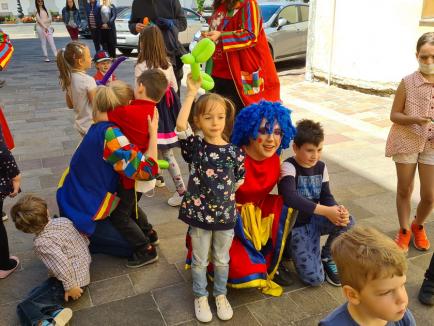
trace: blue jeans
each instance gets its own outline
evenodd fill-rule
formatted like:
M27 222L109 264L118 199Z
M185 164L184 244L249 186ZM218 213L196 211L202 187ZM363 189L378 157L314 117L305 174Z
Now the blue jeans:
M214 231L193 227L190 227L189 232L191 237L192 249L192 265L191 263L193 286L193 294L197 297L208 296L207 285L207 268L209 255L211 250L211 256L214 267L214 284L213 295L216 296L228 293L226 288L229 270L229 250L231 246L234 235L234 230Z
M354 219L350 216L350 223L345 227L336 226L323 216L313 215L310 223L292 229L292 235L290 245L291 255L293 259L295 267L300 278L307 285L318 286L324 282L325 276L322 261L322 259L331 259L331 245L334 239L344 232L351 228L354 224ZM323 235L329 235L325 244L320 251L320 237Z
M118 230L114 227L109 219L107 219L100 221L96 222L96 227L95 231L90 238L90 242L89 249L92 254L100 253L120 257L130 257L133 253L133 249L130 245L121 235Z
M62 282L53 277L51 277L30 292L27 298L17 306L17 312L21 325L26 326L31 326L38 325L39 322L44 320L51 321L53 320L53 313L58 310L63 309L62 305L64 301L64 290Z

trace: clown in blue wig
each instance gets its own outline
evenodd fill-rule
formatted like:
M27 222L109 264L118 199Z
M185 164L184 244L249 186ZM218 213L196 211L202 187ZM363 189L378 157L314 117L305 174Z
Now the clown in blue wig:
M252 139L256 140L259 134L260 126L264 119L269 123L265 124L268 134L272 134L273 130L274 124L269 122L274 122L278 124L282 133L281 142L276 152L279 156L282 149L288 148L292 139L294 138L296 130L292 123L290 115L292 111L284 106L279 102L260 101L247 107L240 111L236 118L231 139L232 143L240 147L248 145Z
M282 197L278 195L270 195L271 191L278 182L280 171L280 152L288 147L295 134L295 129L291 121L290 110L284 107L281 103L262 101L243 109L237 116L232 135L232 142L245 150L245 177L244 184L240 186L236 192L236 199L238 211L238 216L235 228L235 234L230 251L228 286L235 288L247 288L251 287L260 288L263 293L275 296L282 295L282 288L277 284L273 280L281 259L288 233L294 222L293 209L284 206ZM209 265L209 275L213 277L213 267ZM187 256L188 264L192 256Z

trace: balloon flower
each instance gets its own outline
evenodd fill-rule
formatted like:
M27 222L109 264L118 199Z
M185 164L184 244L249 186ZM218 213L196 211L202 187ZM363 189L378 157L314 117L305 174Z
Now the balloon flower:
M200 64L205 63L210 59L213 54L215 50L215 46L214 42L207 38L204 38L198 42L191 52L182 56L181 59L184 64L189 64L191 67L192 78L197 81L202 76L202 82L201 87L207 91L211 90L214 86L214 82L211 76L200 69Z

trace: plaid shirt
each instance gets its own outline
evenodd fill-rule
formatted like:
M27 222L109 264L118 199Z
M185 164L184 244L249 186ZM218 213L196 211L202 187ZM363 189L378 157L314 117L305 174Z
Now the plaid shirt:
M88 247L89 242L86 236L79 233L75 228L69 219L60 217L51 219L42 231L34 238L34 249L36 254L48 268L49 274L55 277L63 283L63 288L67 291L75 287L82 287L87 286L90 282L90 278L89 267L91 259Z

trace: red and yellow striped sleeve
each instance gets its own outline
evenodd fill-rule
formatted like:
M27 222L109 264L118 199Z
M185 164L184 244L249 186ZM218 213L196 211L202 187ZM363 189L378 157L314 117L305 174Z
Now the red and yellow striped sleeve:
M253 46L256 44L259 33L261 22L260 14L257 2L255 1L248 0L246 4L240 9L241 13L240 13L242 22L239 30L221 32L221 40L223 47L223 51L232 51Z

